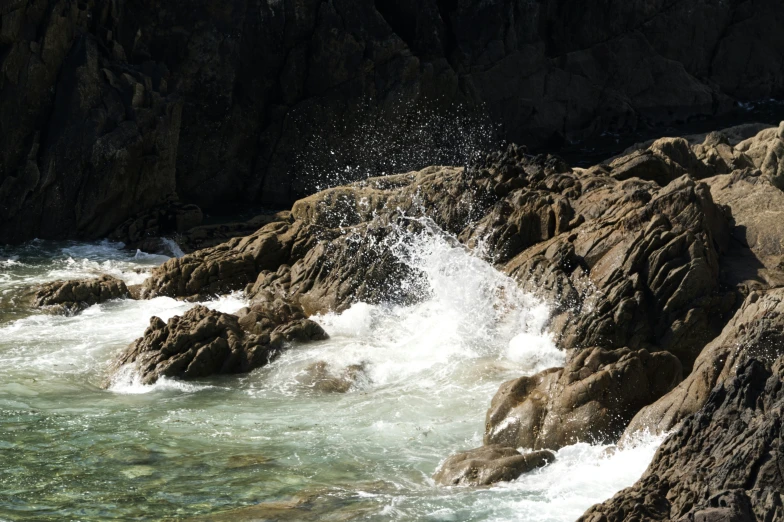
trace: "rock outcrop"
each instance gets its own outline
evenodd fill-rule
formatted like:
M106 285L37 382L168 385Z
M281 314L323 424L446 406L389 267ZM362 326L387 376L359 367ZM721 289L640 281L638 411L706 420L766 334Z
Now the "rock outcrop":
M130 298L131 294L123 280L107 275L94 279L58 281L44 284L37 288L33 297L34 306L47 309L48 311L70 315L75 314L93 305L105 302L113 299Z
M304 341L326 339L326 334L320 326L306 319L301 319L301 313L282 303L259 304L243 312L241 317L212 310L202 306L196 306L181 316L175 316L166 323L157 317L153 317L143 336L135 341L119 356L114 365L114 372L127 365L131 365L143 384L151 384L164 376L186 380L202 378L213 375L245 373L268 364L280 354L285 345L285 341Z
M588 510L580 522L652 522L656 521L765 522L784 519L784 449L782 445L782 411L784 407L784 359L778 359L771 371L770 364L751 358L740 363L733 375L711 393L702 409L686 418L682 426L664 441L643 477L631 487L620 492L611 499Z
M471 119L500 124L501 138L534 144L553 144L591 134L657 125L728 110L735 99L750 100L782 95L784 78L777 61L784 49L779 33L784 11L778 2L745 3L688 1L651 3L642 1L583 6L579 13L560 1L459 3L434 0L401 3L382 0L271 3L258 0L206 0L180 5L130 0L122 3L14 0L0 5L3 22L0 38L0 244L41 238L95 238L105 235L132 216L163 204L171 194L207 210L243 201L282 207L348 172L377 173L419 168L434 162L461 162L465 150L486 139L486 130L449 127L453 105L463 106ZM437 124L416 119L424 107Z
M616 349L611 351L597 348L581 350L564 368L552 368L530 377L524 377L504 383L494 397L487 413L484 444L554 450L578 442L601 443L615 443L632 417L643 407L652 403L673 388L681 379L681 365L677 358L667 352L649 353L645 350Z
M506 447L499 445L492 445L478 448L450 456L443 462L433 477L437 484L443 486L486 486L497 482L514 480L523 474L544 466L555 460L555 455L551 451L543 450L522 454L512 447Z
M672 391L638 413L626 429L626 436L646 429L656 433L669 431L685 418L701 409L706 403L712 390L733 375L734 370L750 357L769 364L784 354L784 289L778 288L764 292L758 291L750 294L741 307L725 327L720 335L704 348L697 359L692 372Z

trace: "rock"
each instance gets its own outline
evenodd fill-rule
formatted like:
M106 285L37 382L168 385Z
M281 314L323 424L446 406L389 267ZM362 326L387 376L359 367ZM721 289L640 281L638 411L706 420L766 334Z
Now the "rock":
M203 217L202 211L196 205L179 203L174 200L166 204L146 211L129 219L119 226L108 238L123 242L127 248L136 249L151 253L156 253L162 251L161 238L172 238L189 230L201 224ZM258 227L249 233L255 231Z
M143 384L152 384L163 376L187 380L207 377L212 375L245 373L266 365L280 354L288 340L304 341L327 338L320 326L303 319L295 319L296 315L280 312L281 307L274 309L260 305L251 311L245 311L241 319L236 316L215 311L202 306L196 306L181 316L175 316L166 323L157 317L153 317L143 336L135 341L119 356L114 365L114 372L127 365L133 365ZM263 313L262 310L269 311L264 318L273 318L271 322L251 323L252 314ZM255 334L244 330L242 326L248 326Z
M484 444L556 450L578 442L601 443L615 443L629 421L642 407L652 403L673 388L681 379L681 366L677 358L666 352L633 351L628 349L607 350L596 348L582 350L563 368L551 368L530 377L524 377L504 383L494 397L486 417Z
M731 223L729 249L721 260L722 276L728 286L738 287L744 295L755 289L762 289L784 285L784 245L781 240L784 235L784 192L776 187L757 169L735 170L731 175L717 176L706 180L711 190L711 194L715 202L726 207Z
M686 0L675 5L635 1L621 5L589 5L578 16L558 0L522 3L511 10L506 2L459 3L392 1L273 3L250 0L204 0L196 5L145 4L132 0L107 7L106 2L52 0L51 5L5 2L2 8L0 130L0 244L34 238L97 238L111 232L130 217L163 204L171 193L208 211L248 201L283 208L336 178L414 169L430 163L460 163L475 150L495 138L491 129L499 128L502 139L544 146L609 131L621 132L725 112L738 100L764 99L781 94L784 77L776 61L784 49L778 33L784 10L776 1L749 7L743 3Z
M695 362L693 371L673 390L654 403L642 409L630 423L624 435L624 440L642 430L649 430L654 433L666 432L674 428L678 423L704 406L712 390L733 375L733 371L747 359L752 358L769 363L784 354L784 289L775 289L764 292L752 292L720 334L704 348Z
M281 299L270 300L253 302L250 307L244 308L237 312L239 323L243 330L252 334L261 335L265 334L270 336L271 342L276 343L283 341L290 341L307 342L327 339L328 335L321 326L307 318L302 307L297 304Z
M443 462L433 477L436 483L442 486L484 486L503 481L513 481L523 474L551 463L555 460L555 455L551 451L543 450L522 454L512 447L506 447L499 445L481 447L452 455Z
M656 346L677 355L687 373L701 348L721 331L724 317L732 307L735 297L719 287L719 255L727 243L728 226L722 213L712 200L707 186L684 175L661 189L654 183L633 178L618 182L599 169L574 172L569 202L581 224L519 253L502 268L524 288L554 304L550 330L558 336L560 344L567 349L597 346L609 348L627 347L634 349Z
M772 367L754 358L749 358L738 364L737 369L712 391L701 409L687 417L681 426L664 441L641 479L606 502L593 506L580 518L581 522L620 522L633 520L644 522L676 520L680 521L727 522L743 521L758 522L784 519L784 449L782 445L782 410L784 406L784 359L779 359Z
M132 298L131 293L123 281L109 275L105 275L95 279L57 281L41 285L37 288L33 297L34 306L45 308L52 312L70 315L75 314L93 305L105 302L113 299Z
M310 365L304 370L304 374L298 377L298 381L302 384L315 390L322 393L346 393L356 386L361 381L366 379L365 369L365 364L353 364L346 367L339 371L335 371L330 364L323 361L319 361Z
M235 238L225 243L170 260L153 270L151 277L144 282L142 294L146 299L158 296L187 297L193 300L241 289L254 281L262 270L277 270L283 263L290 263L304 255L316 240L315 231L309 229L300 222L281 221L268 224L249 236L242 238Z
M735 148L746 154L769 182L778 188L784 190L784 154L784 121L776 128L770 128L762 131L755 136L738 144Z
M267 224L282 221L288 221L290 214L287 210L271 214L264 214L258 215L244 222L229 223L195 226L177 234L176 239L178 244L184 252L188 253L218 245L236 237L241 237L250 235Z

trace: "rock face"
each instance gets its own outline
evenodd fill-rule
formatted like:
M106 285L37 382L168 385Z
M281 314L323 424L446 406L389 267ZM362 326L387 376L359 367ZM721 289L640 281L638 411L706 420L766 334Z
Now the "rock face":
M122 223L108 238L123 242L127 248L138 249L150 253L161 250L161 239L165 237L170 238L175 237L201 224L203 217L201 210L195 205L180 204L174 200L164 205L151 209L129 219Z
M629 421L641 407L650 404L673 388L681 380L681 365L677 358L666 352L649 353L645 350L616 349L611 351L596 348L583 350L570 360L565 368L552 368L530 377L524 377L504 383L496 394L487 413L484 444L540 449L545 448L554 450L578 442L615 443Z
M291 308L276 302L273 306L260 304L243 313L241 318L212 310L202 306L196 306L181 316L175 316L166 323L157 317L153 317L143 336L130 345L115 363L115 371L126 365L132 364L144 384L152 384L162 377L172 377L186 380L207 377L212 375L245 373L266 365L279 355L284 347L284 341L296 340L300 341L326 339L326 334L317 324L298 318L301 314L291 313ZM252 321L259 315L264 315L265 320L258 322ZM243 326L251 327L252 333L244 330Z
M45 308L53 312L71 315L79 312L90 306L114 299L131 297L129 290L123 281L108 275L95 279L58 281L41 285L34 294L33 301L35 306Z
M483 486L492 484L497 482L514 480L523 474L544 466L554 461L556 456L551 452L544 450L523 454L511 447L506 447L499 445L482 447L453 455L445 460L433 477L436 483L443 486Z
M721 334L704 348L695 363L693 371L676 388L653 404L641 410L632 421L626 431L627 436L646 428L655 433L669 431L686 417L696 412L705 405L713 388L732 376L735 368L751 357L769 364L784 354L784 289L779 288L763 292L754 292L748 297L735 315L724 328Z
M163 204L173 194L206 210L244 201L286 206L324 182L307 172L379 172L424 167L417 162L456 162L471 136L445 138L440 130L423 140L413 117L424 106L447 119L453 103L486 113L505 139L530 143L552 143L606 130L619 131L721 112L737 100L781 96L784 79L777 60L784 50L779 34L784 8L777 2L740 3L691 0L676 3L636 1L583 6L579 14L561 1L464 3L436 1L343 0L270 3L260 0L203 0L185 5L131 0L120 3L14 0L1 4L0 71L0 244L33 238L96 238L111 232L130 217ZM356 151L378 150L378 155L367 159Z
M736 373L713 391L700 411L686 418L681 428L668 437L659 449L647 471L635 485L622 491L606 502L593 507L581 518L580 522L668 521L765 522L784 519L784 474L784 449L782 445L782 410L784 406L784 359L779 359L770 370L769 364L750 358L739 364Z

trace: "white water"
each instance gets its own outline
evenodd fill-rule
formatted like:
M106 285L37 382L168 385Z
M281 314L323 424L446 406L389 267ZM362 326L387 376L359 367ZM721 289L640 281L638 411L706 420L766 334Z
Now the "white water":
M136 283L145 277L136 270L147 269L163 259L130 254L111 243L57 245L40 242L0 251L0 294L8 312L0 317L0 456L7 464L0 468L0 518L80 519L180 517L226 511L228 519L278 517L282 508L290 520L323 520L368 517L375 520L505 520L572 521L592 504L633 483L646 467L661 440L648 438L635 447L618 451L582 444L560 450L556 463L513 482L490 488L438 488L429 477L448 454L481 445L484 415L493 395L502 381L564 363L544 329L547 307L521 292L513 282L440 235L426 234L409 241L401 255L426 275L428 299L409 307L356 304L345 312L316 317L332 337L328 341L293 347L270 366L247 375L184 383L166 379L153 386L140 386L130 374L116 381L110 392L100 389L109 360L144 331L152 314L167 319L194 305L164 298L141 302L117 301L94 306L74 318L31 313L10 298L30 283L108 273ZM320 392L306 376L313 363L323 363L337 376L353 365L362 365L363 372L347 393ZM205 304L230 313L247 304L238 294Z

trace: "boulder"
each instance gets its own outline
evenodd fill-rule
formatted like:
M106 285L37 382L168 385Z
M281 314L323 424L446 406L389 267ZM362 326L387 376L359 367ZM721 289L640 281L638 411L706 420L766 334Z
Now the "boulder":
M580 522L673 521L730 522L765 522L784 519L784 448L782 444L782 413L784 406L784 358L779 358L772 366L753 357L739 363L726 380L712 391L701 409L685 418L683 424L664 441L641 479L605 502L592 507L580 518Z
M630 423L624 434L624 440L643 429L655 433L666 432L676 427L678 423L704 406L714 388L732 376L735 369L747 359L754 358L769 364L784 353L784 289L774 289L767 291L755 291L747 297L740 308L718 336L703 349L696 361L692 371L678 386L655 402L641 410Z
M114 372L127 365L131 365L143 384L152 384L163 376L186 380L202 378L214 375L245 373L268 364L280 354L288 340L304 341L327 338L320 326L303 319L292 319L291 315L270 313L266 314L267 318L273 317L273 322L252 323L247 319L257 312L246 312L243 316L243 325L237 316L214 311L202 306L196 306L181 316L175 316L166 323L157 317L153 317L143 336L135 341L119 356L114 364ZM242 328L249 325L254 333L250 333Z
M601 443L615 443L632 417L644 406L650 404L673 388L681 379L681 366L677 358L666 352L633 351L625 348L613 350L596 348L582 350L563 368L552 368L529 377L523 377L504 383L493 398L486 417L484 444L555 450L578 442Z
M551 451L543 450L522 454L512 447L505 447L501 445L490 445L455 454L449 457L442 463L433 478L438 485L445 486L486 486L497 482L514 480L523 474L551 463L555 460L555 455Z
M52 312L73 315L93 305L105 302L114 299L131 298L131 293L123 281L109 275L105 275L95 279L57 281L41 285L37 288L33 297L34 306L44 308Z
M776 128L771 128L763 130L755 136L738 144L735 148L747 155L756 167L769 182L778 188L784 190L784 121Z

